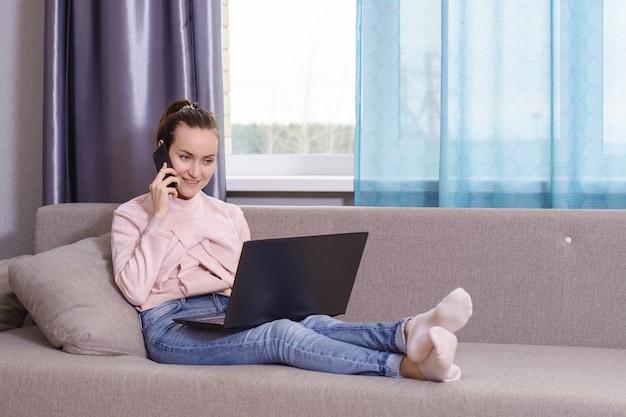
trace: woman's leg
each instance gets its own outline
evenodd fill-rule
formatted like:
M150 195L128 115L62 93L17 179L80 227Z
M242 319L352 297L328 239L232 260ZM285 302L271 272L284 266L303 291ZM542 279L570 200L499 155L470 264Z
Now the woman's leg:
M406 353L406 338L405 325L407 320L390 323L356 323L344 322L325 316L311 316L301 322L304 326L330 338L366 348L391 352L399 352ZM400 364L399 372L401 376L416 379L443 382L453 381L459 379L461 375L460 369L453 363L457 346L456 335L440 326L433 326L428 329L428 336L429 350L425 357L418 362L411 360L408 356L404 356Z
M223 365L236 364L282 363L306 369L334 373L417 377L425 376L433 380L446 380L442 372L428 374L428 370L437 370L453 359L455 349L445 349L439 352L437 344L423 364L413 363L402 355L394 352L401 351L401 343L404 339L404 321L393 323L357 324L344 323L324 316L313 316L301 324L286 320L278 320L244 332L234 333L209 331L177 324L171 319L176 316L202 314L215 315L225 312L228 300L225 296L206 296L192 299L171 301L141 314L142 324L147 348L153 360L166 363ZM400 370L403 362L405 373ZM409 369L418 372L405 372Z
M361 323L353 322L344 322L328 316L320 315L315 315L306 318L300 322L303 326L332 339L371 349L397 353L406 353L406 346L404 332L405 323L408 319L395 322Z
M433 309L409 319L401 320L397 322L363 323L344 322L325 316L310 316L301 322L304 326L333 339L368 348L393 352L407 353L415 363L424 361L434 347L430 330L434 327L441 327L452 333L454 333L464 327L472 314L472 305L470 296L462 288L457 288L441 300Z
M261 325L255 328L237 333L213 331L177 324L172 319L177 316L201 314L216 315L225 310L228 298L217 296L207 296L190 299L171 301L141 314L144 337L149 354L154 361L165 363L221 365L281 363L305 369L342 374L382 375L400 378L399 369L403 355L370 349L331 339L290 320L279 320Z

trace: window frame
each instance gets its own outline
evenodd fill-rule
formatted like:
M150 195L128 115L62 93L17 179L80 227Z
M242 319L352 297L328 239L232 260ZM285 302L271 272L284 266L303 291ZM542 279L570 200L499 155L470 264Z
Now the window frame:
M229 51L230 45L228 0L222 0L222 67L224 98L224 131L222 135L225 146L225 166L227 190L234 192L354 192L354 154L302 154L232 155L232 124L230 110L230 66Z
M226 179L228 191L247 192L354 192L354 156L349 154L274 155L226 155Z

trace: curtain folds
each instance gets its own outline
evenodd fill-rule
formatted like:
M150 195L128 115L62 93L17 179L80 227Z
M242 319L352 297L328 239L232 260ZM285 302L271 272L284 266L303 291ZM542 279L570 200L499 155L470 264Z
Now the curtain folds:
M361 205L476 207L626 208L626 144L621 113L626 101L615 93L626 87L626 54L622 54L626 7L616 0L529 0L524 2L495 0L380 0L359 0L357 10L357 134L355 152L355 203Z
M45 20L44 99L44 204L71 202L122 202L145 192L156 172L151 155L156 146L155 134L160 116L170 101L186 98L217 114L223 131L223 95L221 63L221 2L174 0L163 2L125 0L97 1L46 0ZM224 155L220 152L217 172L205 192L225 200Z

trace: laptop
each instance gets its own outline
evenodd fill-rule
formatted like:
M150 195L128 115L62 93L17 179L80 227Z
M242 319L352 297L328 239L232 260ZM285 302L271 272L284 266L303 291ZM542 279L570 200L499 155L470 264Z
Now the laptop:
M345 313L355 280L368 236L368 232L356 232L245 241L243 247L230 299L225 315L220 317L210 317L200 316L175 318L174 322L205 328L237 331L251 328L270 321L285 318L298 321L310 315L319 314L334 316Z

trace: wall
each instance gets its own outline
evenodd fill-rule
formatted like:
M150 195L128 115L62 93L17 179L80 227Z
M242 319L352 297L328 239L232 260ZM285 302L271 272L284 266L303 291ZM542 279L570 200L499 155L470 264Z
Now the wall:
M0 259L8 258L18 254L32 253L34 227L33 220L36 209L42 204L42 129L43 79L44 0L1 0L0 26L2 33L0 37L0 57L0 118L2 151L0 151L0 193L3 202L0 206Z

